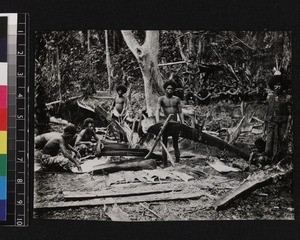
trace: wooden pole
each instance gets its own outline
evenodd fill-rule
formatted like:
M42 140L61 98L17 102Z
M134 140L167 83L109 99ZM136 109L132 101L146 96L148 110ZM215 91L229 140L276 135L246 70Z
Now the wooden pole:
M163 63L158 64L159 67L163 66L167 66L180 64L184 64L187 62L185 61L179 61L177 62Z
M146 159L150 157L150 156L153 152L157 144L160 140L160 138L164 132L167 126L171 119L174 115L172 114L170 114L164 123L160 131L156 137L155 141L151 149L147 155L146 155L144 159Z
M111 79L111 64L109 51L108 40L108 30L105 30L105 45L106 61L107 71L108 77L109 93L110 95L111 93L112 88Z

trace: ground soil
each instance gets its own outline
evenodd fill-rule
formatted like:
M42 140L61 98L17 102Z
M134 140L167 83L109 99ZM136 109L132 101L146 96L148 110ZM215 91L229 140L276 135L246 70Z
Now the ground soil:
M118 205L123 211L127 213L131 221L167 221L190 220L261 220L294 219L293 184L291 178L287 178L258 189L249 194L237 199L224 209L217 211L212 207L213 202L231 190L237 187L253 172L258 169L256 167L249 165L243 160L230 155L224 156L220 155L220 151L203 145L188 143L181 144L182 149L181 154L183 157L180 163L176 166L176 170L184 172L195 178L186 183L181 183L175 180L171 180L171 184L181 184L185 192L191 192L204 191L204 195L197 199L191 199L171 201L146 202L142 203L158 215L157 216L144 208L139 203L123 204ZM34 194L35 204L58 203L64 201L63 197L63 193L67 191L85 192L94 191L98 191L106 189L116 189L137 188L142 186L138 184L132 185L113 184L108 187L104 184L107 176L100 175L48 172L39 171L35 173L35 192ZM110 220L106 213L113 205L56 209L34 209L34 218L51 219L94 220ZM207 164L207 158L210 156L217 156L228 165L241 167L243 171L226 173L219 173ZM240 147L249 152L254 148L254 140L259 136L250 132L241 134L236 143ZM192 168L206 173L206 175L196 174L190 171ZM163 188L162 184L155 184L157 188ZM192 155L194 157L184 158L188 155ZM213 116L216 120L219 116ZM172 171L172 167L168 169Z

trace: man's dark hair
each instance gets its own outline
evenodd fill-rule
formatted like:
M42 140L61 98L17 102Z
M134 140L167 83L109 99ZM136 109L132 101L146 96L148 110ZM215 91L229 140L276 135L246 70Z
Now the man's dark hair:
M284 90L288 89L290 85L290 81L288 79L287 80L285 76L281 75L274 75L276 76L272 76L272 78L268 81L268 85L271 90L274 90L274 86L278 84L280 84L283 90Z
M174 81L170 80L169 80L167 81L163 84L163 88L166 89L170 84L174 89L174 91L176 87L176 83Z
M121 84L116 86L116 91L119 92L117 91L121 90L123 94L127 92L127 87L125 85Z
M261 153L265 150L266 142L267 141L265 141L261 138L259 138L255 140L255 145L259 152Z
M75 135L76 133L76 129L74 125L71 124L69 125L65 128L64 127L64 132L63 136L70 135Z
M84 121L83 126L84 128L88 126L89 123L94 123L94 120L91 118L86 118Z

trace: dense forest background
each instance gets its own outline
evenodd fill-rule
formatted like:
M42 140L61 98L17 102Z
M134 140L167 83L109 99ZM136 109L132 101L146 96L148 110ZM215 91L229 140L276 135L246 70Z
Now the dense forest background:
M111 80L111 88L118 83L122 82L131 83L134 90L143 90L143 79L138 63L127 46L120 31L114 30L106 31L89 30L85 31L45 32L38 32L35 36L35 86L42 84L47 91L44 98L46 102L65 99L80 93L87 96L94 93L98 90L109 90L109 76ZM193 54L199 64L206 64L224 66L224 73L211 76L216 82L225 77L230 77L251 83L253 81L267 81L274 67L282 70L289 75L291 64L291 32L280 32L264 31L260 32L248 31L235 32L231 31L212 32L208 31L159 31L159 46L158 63L162 64L188 60L189 56ZM181 75L184 70L181 64L161 66L159 70L163 81L175 75ZM136 39L142 44L145 37L145 31L134 31ZM109 62L107 62L107 54L109 54Z

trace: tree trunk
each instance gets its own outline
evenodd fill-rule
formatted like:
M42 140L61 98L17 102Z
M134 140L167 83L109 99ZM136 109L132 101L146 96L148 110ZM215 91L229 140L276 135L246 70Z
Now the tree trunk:
M159 92L162 91L162 79L158 67L159 38L159 31L146 31L146 35L144 44L140 45L134 36L132 31L121 31L125 41L129 48L132 52L136 58L138 62L143 76L144 82L145 97L146 101L147 112L149 116L154 116L157 99L155 92Z
M111 94L112 86L112 82L111 84L112 76L111 78L112 73L112 69L111 64L109 51L108 38L108 30L105 30L105 44L106 62L108 78L109 92L109 94Z
M62 85L61 81L61 77L59 65L59 51L57 47L56 49L56 63L57 71L57 75L59 90L59 99L62 99L61 86Z
M187 61L187 57L184 52L182 44L180 39L181 37L180 32L176 32L176 38L179 49L180 54L183 60L186 61Z

